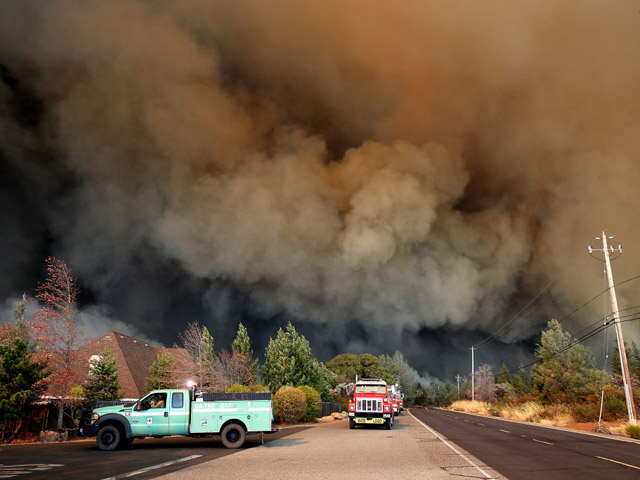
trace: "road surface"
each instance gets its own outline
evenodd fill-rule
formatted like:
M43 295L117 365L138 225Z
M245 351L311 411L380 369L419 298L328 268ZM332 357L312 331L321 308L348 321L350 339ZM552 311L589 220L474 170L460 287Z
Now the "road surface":
M640 478L640 442L619 440L596 435L581 433L488 417L430 408L426 409L411 409L414 416L449 441L454 443L511 480L561 479L613 479L620 480Z

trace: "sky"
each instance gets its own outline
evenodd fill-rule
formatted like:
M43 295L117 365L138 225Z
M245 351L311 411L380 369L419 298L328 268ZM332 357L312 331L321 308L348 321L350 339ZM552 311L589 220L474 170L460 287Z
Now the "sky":
M290 320L310 341L314 354L323 362L340 353L403 353L421 375L444 379L470 370L470 348L501 328L496 339L477 353L476 361L516 366L530 362L541 331L551 318L562 318L605 288L601 262L590 257L586 248L604 229L625 252L614 264L614 279L621 282L640 274L640 187L640 6L637 2L499 1L474 2L292 1L34 1L0 3L0 311L5 319L23 292L33 295L50 254L70 265L81 287L79 322L89 337L114 330L171 347L189 321L208 326L218 348L229 348L240 321L247 327L257 353ZM564 321L567 330L577 333L610 312L604 295ZM639 306L640 280L619 285L620 309ZM625 339L640 341L638 323L627 322ZM592 346L599 353L604 339L598 335Z

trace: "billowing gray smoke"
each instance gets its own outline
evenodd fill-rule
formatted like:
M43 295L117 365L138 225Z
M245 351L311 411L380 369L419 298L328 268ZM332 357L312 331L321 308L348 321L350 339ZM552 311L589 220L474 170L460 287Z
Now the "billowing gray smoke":
M403 352L426 373L443 376L430 361L439 357L449 375L471 344L497 328L551 282L553 286L538 307L501 333L508 344L536 337L550 315L560 316L602 288L600 265L588 257L585 246L604 227L628 247L615 272L618 280L637 275L640 195L640 29L637 2L584 1L578 5L555 1L442 3L423 0L401 2L343 1L167 1L41 1L5 2L0 7L0 159L3 164L3 269L0 285L5 298L31 288L47 250L68 261L104 317L129 323L136 332L170 344L187 321L200 320L228 341L240 320L254 324L253 337L262 342L289 318L309 332L315 352L327 356L344 351ZM631 282L620 291L621 304L634 305L640 284ZM577 326L590 324L603 313L601 309L576 318ZM443 353L460 350L447 361Z

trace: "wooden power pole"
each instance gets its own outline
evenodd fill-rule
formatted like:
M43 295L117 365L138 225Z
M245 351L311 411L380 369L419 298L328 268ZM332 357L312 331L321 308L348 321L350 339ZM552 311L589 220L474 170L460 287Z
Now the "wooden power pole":
M603 252L607 275L609 284L610 298L613 312L621 366L622 375L629 420L632 425L636 422L636 414L628 365L619 312L612 273L610 260L610 255L615 253L622 254L622 249L619 244L618 247L608 246L606 232L603 231L601 237L596 237L597 240L602 239L602 249L595 249L590 246L588 247L590 255L595 251L599 251Z

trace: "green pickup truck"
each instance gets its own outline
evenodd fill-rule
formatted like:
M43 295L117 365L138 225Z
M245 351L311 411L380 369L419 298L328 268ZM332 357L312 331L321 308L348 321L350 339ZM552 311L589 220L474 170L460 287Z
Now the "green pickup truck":
M204 437L220 435L224 446L228 448L239 448L244 444L246 435L274 433L278 431L273 425L271 393L203 393L185 389L154 390L132 405L125 406L121 405L98 408L94 409L81 425L81 434L89 437L96 436L97 444L101 450L109 451L128 446L137 438L153 437L157 438L172 435L180 435L194 437Z

